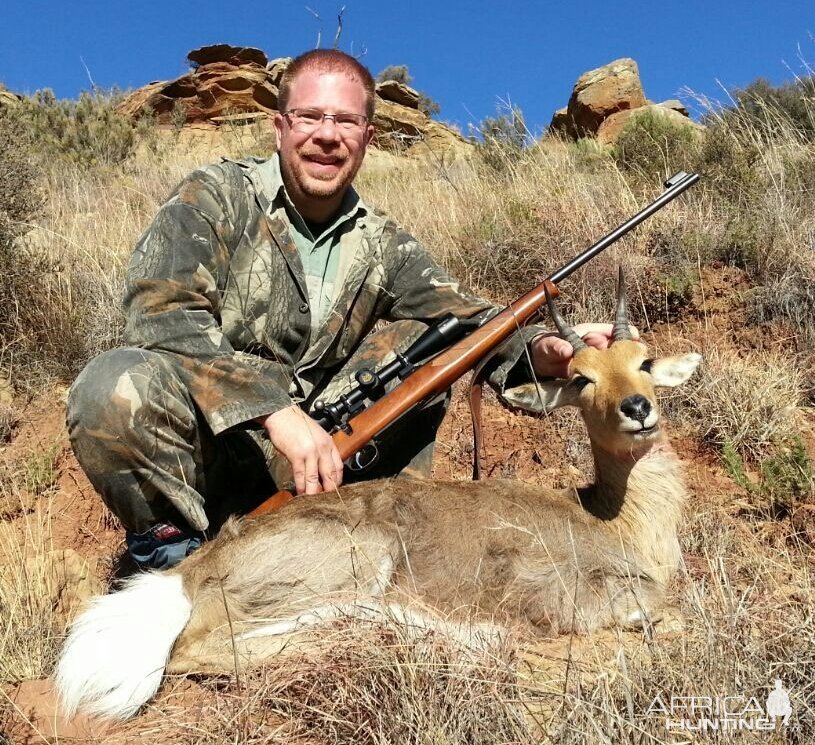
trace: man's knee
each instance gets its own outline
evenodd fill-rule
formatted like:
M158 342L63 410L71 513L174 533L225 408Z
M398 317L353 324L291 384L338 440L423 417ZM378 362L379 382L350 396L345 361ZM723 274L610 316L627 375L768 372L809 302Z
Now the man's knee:
M113 436L126 438L138 429L138 424L164 411L169 411L193 423L194 417L191 400L168 360L162 354L138 348L125 347L107 351L92 359L78 376L69 392L67 404L67 422L71 440L87 432L99 433L104 432Z
M182 471L180 488L193 489L197 462L190 452L197 448L197 424L195 410L188 392L165 355L136 348L118 348L104 353L91 360L75 381L69 393L67 411L68 432L75 455L90 481L127 528L136 532L143 532L156 522L176 518L162 490L174 470ZM207 519L197 513L192 516L205 526Z
M197 426L194 408L189 395L167 359L161 354L136 348L118 348L104 353L91 360L75 381L69 393L67 405L67 421L69 438L78 460L96 487L101 476L147 463L172 439L189 442L194 438ZM171 437L157 437L157 432L171 432Z

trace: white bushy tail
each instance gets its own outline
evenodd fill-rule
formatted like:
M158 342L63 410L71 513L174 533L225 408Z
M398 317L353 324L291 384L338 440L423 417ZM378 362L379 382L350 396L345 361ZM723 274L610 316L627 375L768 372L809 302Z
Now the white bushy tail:
M188 622L193 606L184 591L182 576L178 574L147 573L131 579L121 591L97 598L73 623L55 674L56 686L66 714L71 715L80 709L108 718L123 719L133 715L159 688L167 660L174 643Z

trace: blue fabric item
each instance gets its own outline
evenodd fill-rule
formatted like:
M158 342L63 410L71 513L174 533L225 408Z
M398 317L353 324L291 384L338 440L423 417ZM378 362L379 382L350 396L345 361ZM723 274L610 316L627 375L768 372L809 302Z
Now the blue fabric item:
M162 523L141 534L126 532L126 542L129 553L135 562L143 569L167 569L177 564L188 555L201 546L205 534L189 529L184 530L167 523Z

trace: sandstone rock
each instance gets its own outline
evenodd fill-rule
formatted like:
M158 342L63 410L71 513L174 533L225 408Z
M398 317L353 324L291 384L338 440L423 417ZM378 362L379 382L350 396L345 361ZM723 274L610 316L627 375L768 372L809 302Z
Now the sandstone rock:
M246 63L253 63L265 67L268 63L268 59L265 53L259 49L250 47L237 47L226 44L203 46L188 53L187 58L192 64L200 66L217 62L226 62L236 67Z
M549 128L552 131L568 135L572 135L573 127L572 123L569 117L567 107L563 107L555 112L550 123Z
M376 85L376 93L383 99L389 101L414 109L418 109L420 99L418 91L417 91L403 83L393 80L386 80Z
M387 139L383 136L391 134L397 134L405 137L421 137L424 130L430 120L426 115L416 109L409 108L380 98L376 103L376 110L374 120L374 124L380 138Z
M374 123L377 133L377 145L387 150L415 157L426 157L444 152L454 158L466 155L472 151L473 145L454 129L431 119L421 111L392 102L380 99L377 103Z
M272 85L279 87L283 74L292 61L292 57L285 57L281 58L277 58L269 62L266 66L270 81Z
M676 99L670 99L659 103L658 105L665 108L676 111L686 117L689 117L689 113L687 109L684 104L680 101Z
M138 118L150 110L160 124L204 125L243 124L259 121L276 113L278 102L278 87L283 73L291 62L291 58L277 58L269 62L261 50L223 45L214 45L191 51L188 57L197 67L189 73L173 81L156 81L130 94L117 108L120 113L132 119ZM394 152L424 156L453 149L457 155L472 151L472 145L455 130L431 119L419 110L419 93L395 80L378 85L377 112L374 123L380 138L380 145Z
M647 113L662 117L678 125L687 127L698 133L705 128L675 110L656 105L645 106L632 110L625 110L614 113L604 120L596 134L597 142L604 145L613 144L628 123Z
M620 111L639 108L646 105L646 100L639 76L637 64L633 59L623 58L583 74L576 83L567 107L568 118L574 124L576 136L587 136L595 134L604 120L612 114Z
M196 123L208 121L214 117L237 113L258 112L274 114L277 104L277 87L271 84L268 73L264 67L252 63L239 66L226 62L214 62L201 66L193 72L174 81L152 83L134 92L121 103L117 110L125 116L137 118L151 108L159 123L165 124L173 123L178 114L174 113L180 109L185 123Z
M22 97L10 91L0 82L0 108L7 106L15 106L19 104L22 98Z

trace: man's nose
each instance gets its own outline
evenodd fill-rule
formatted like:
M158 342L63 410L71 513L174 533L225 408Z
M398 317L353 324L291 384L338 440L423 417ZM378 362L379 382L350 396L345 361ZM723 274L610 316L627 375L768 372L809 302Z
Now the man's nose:
M326 141L336 141L340 139L338 126L337 127L333 116L324 116L322 121L315 131L312 136L315 139Z

